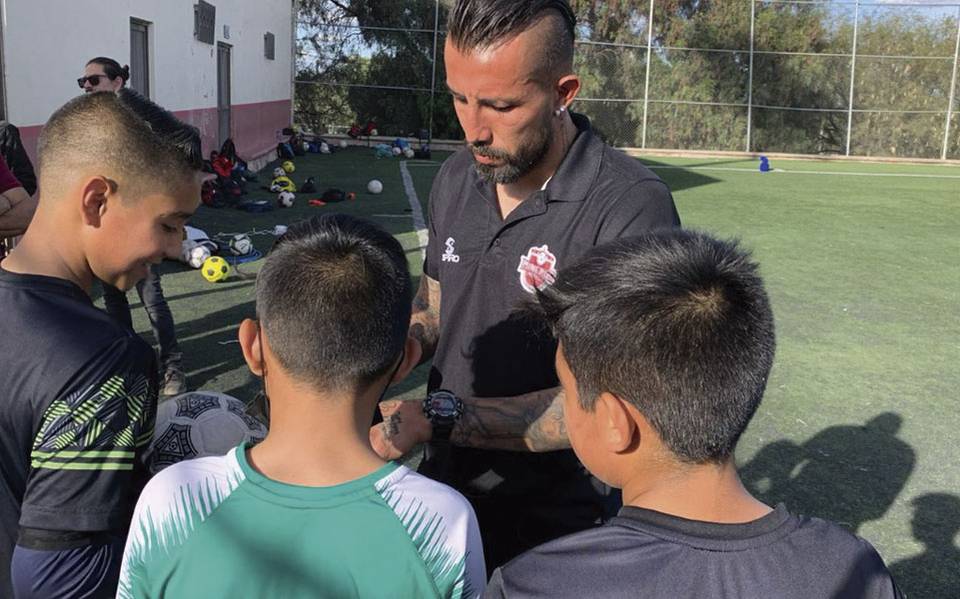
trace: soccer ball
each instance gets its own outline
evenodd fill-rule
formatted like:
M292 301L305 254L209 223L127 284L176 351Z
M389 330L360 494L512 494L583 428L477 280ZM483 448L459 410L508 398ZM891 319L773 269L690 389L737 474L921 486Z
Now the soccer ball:
M339 144L340 148L343 149L347 148L348 146L348 144L346 140L341 140Z
M293 162L289 160L282 162L281 168L285 171L284 174L289 174L295 172L295 166Z
M329 145L325 142L320 143L320 153L325 154L330 154L331 152Z
M185 263L189 263L190 254L193 249L199 245L196 241L189 239L184 239L181 244L181 249L180 260Z
M187 262L190 266L196 269L201 268L207 259L210 258L212 254L210 249L206 246L201 244L198 244L190 250Z
M151 472L155 473L170 465L181 461L200 457L223 455L241 443L261 441L267 434L267 427L258 420L246 413L244 403L240 400L225 394L209 391L196 391L182 394L161 402L158 407L154 435L147 449L147 461Z
M372 128L374 129L371 129L369 135L372 136L376 136L378 135L378 131L376 128Z
M218 256L211 256L205 260L201 267L201 274L208 282L217 282L226 279L229 275L231 271L230 266L224 259Z
M403 149L403 153L406 158L408 159L412 159L414 157L415 153L413 149L409 147Z
M286 175L286 171L282 167L278 166L273 170L273 174L274 178L287 176Z
M382 192L383 188L383 184L377 179L373 179L368 182L367 189L370 193L374 194L378 194Z
M398 147L394 146L391 150L394 156L400 156L402 153L402 149Z
M280 191L277 202L280 207L289 208L293 206L295 199L295 194L289 191Z
M242 233L233 236L229 242L229 249L231 253L237 256L243 256L249 254L253 249L253 245L251 240L248 235Z

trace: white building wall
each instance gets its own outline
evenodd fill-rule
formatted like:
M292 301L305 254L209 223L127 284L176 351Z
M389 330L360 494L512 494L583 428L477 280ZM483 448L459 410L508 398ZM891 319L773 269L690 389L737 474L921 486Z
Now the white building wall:
M196 41L194 34L194 0L2 0L4 67L7 119L20 128L27 146L39 133L39 128L56 108L80 92L76 82L87 60L98 55L112 57L122 65L130 63L130 17L149 22L150 97L159 104L198 126L204 136L206 152L217 142L217 46ZM232 131L241 154L260 153L275 145L277 130L290 124L291 78L291 48L293 0L209 0L216 8L215 40L232 46ZM275 35L275 60L264 57L264 34L269 31ZM230 29L227 39L224 25Z

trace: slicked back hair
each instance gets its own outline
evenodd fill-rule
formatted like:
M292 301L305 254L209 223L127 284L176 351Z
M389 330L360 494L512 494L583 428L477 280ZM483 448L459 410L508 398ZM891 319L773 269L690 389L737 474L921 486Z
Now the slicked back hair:
M703 233L670 229L593 248L581 261L561 271L555 284L538 294L539 304L560 341L563 354L577 381L580 405L591 412L600 393L609 392L635 405L678 460L687 463L720 463L728 458L760 403L773 360L775 345L773 314L755 261L734 242L721 241Z
M124 88L117 92L98 92L81 95L71 100L55 112L45 125L39 140L40 187L45 196L56 196L77 176L102 175L116 182L122 195L127 198L135 198L149 192L174 189L195 177L203 165L200 135L196 128L181 121L164 109L132 90Z
M271 349L287 373L316 390L362 391L391 368L403 350L410 320L412 288L405 254L398 240L370 221L343 214L327 214L295 224L278 240L258 274L256 288L257 313Z
M459 51L465 53L490 49L508 41L531 28L545 18L551 18L551 29L543 41L538 71L552 77L572 71L573 61L576 17L567 0L457 0L448 15L447 28L448 38Z
M108 78L112 80L121 76L124 86L130 78L129 68L128 64L121 67L117 61L111 58L101 56L93 58L87 62L87 65L93 64L97 64L101 66Z

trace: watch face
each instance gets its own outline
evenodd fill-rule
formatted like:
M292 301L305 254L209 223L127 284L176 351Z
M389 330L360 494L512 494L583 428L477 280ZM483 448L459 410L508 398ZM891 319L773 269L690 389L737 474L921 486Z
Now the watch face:
M445 391L436 391L428 395L429 407L430 411L437 416L444 418L455 417L457 410L457 403L456 398L452 393Z

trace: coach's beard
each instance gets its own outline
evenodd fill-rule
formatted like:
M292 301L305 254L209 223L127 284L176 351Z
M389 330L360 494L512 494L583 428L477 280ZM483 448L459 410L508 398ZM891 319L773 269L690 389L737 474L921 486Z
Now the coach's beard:
M527 142L521 145L516 152L512 154L506 151L482 145L467 144L474 155L499 160L503 163L499 165L483 164L475 161L474 165L478 175L488 183L504 185L514 183L530 172L541 162L548 152L553 141L553 130L548 122L536 131L536 135Z

